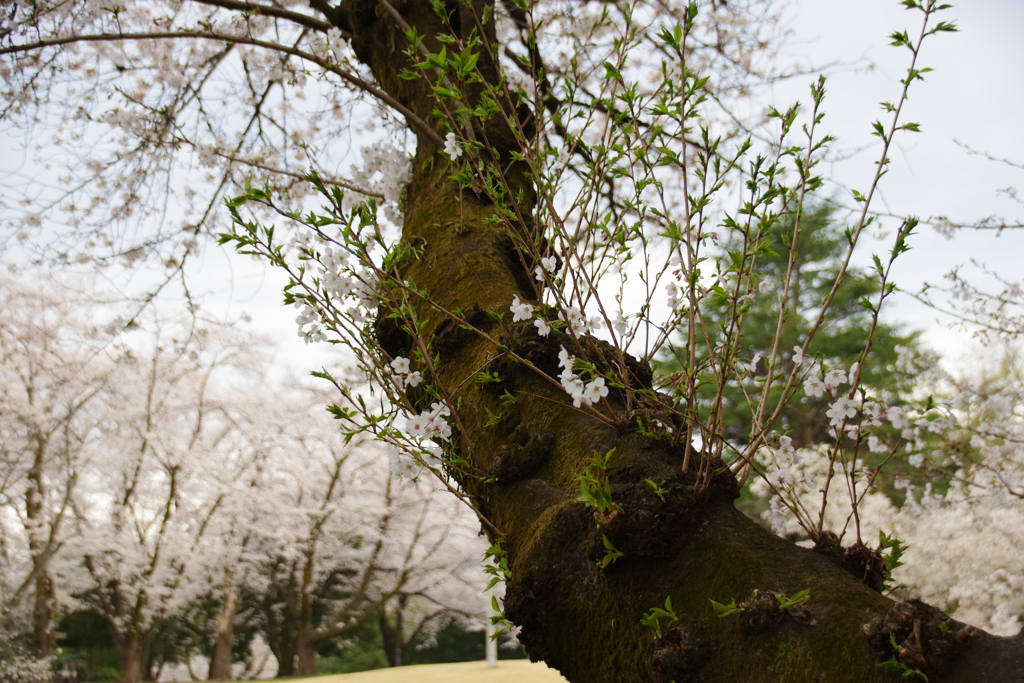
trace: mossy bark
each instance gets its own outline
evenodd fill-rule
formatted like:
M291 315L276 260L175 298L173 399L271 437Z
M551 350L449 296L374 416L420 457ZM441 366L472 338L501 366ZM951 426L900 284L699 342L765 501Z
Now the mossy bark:
M399 277L428 292L427 301L412 301L424 338L440 360L430 381L450 389L460 428L454 446L477 473L458 482L504 537L511 569L504 605L532 659L543 659L573 682L694 681L817 681L861 683L894 679L893 672L880 668L861 627L883 616L894 605L825 556L793 545L765 531L735 509L736 484L723 466L709 488L696 486L693 476L683 472L681 450L637 434L614 391L603 408L610 421L573 408L566 393L525 364L512 362L507 350L556 377L559 340L538 338L532 325L499 323L480 314L474 322L489 338L457 330L439 310L507 312L514 295L530 301L529 276L501 226L490 220L497 210L488 201L453 184L449 160L429 137L420 135L402 238L423 250L417 261L399 264ZM396 76L407 65L404 35L377 2L345 2L337 19L353 34L356 53L390 94L432 125L438 124L425 83ZM717 617L709 601L744 601L757 591L791 595L808 588L812 596L800 616L782 612L763 618ZM614 500L623 511L600 520L577 498L587 459L616 449L606 472ZM400 11L434 53L440 48L431 37L454 29L441 24L426 2L404 2ZM658 635L640 619L669 598L679 619ZM410 355L409 338L381 329L380 343L392 355ZM512 135L483 130L491 145L509 145L492 151L507 159L514 148ZM603 570L597 567L606 536L624 556ZM473 378L484 368L501 376L498 383L477 383ZM511 165L507 176L522 189L530 185ZM530 191L522 193L519 207L529 214ZM506 391L516 398L511 405L498 398ZM646 480L653 480L664 492L659 497Z

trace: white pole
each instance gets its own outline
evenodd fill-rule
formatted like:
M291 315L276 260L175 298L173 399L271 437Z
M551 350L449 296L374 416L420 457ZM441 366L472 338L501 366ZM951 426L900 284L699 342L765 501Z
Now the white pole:
M496 631L496 627L488 617L485 630L485 647L487 668L497 668L497 639L493 637ZM487 603L487 612L488 616L495 615L491 601L493 593L493 589L485 592L485 599Z

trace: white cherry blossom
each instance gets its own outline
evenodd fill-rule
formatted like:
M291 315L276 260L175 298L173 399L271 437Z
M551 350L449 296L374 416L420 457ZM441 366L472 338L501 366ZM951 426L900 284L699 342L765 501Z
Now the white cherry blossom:
M457 160L464 153L459 145L453 132L449 132L446 136L445 141L445 146L444 151L449 157L453 161Z
M518 322L531 319L533 312L533 307L528 303L520 301L518 295L514 296L510 310L513 314L513 322Z
M582 394L582 400L588 404L592 405L596 403L602 398L608 396L609 390L605 385L605 380L602 376L587 384Z
M855 401L844 397L839 397L830 407L825 413L830 419L830 426L838 427L845 419L855 418L857 412L857 405Z
M806 379L803 384L804 391L808 397L817 398L822 396L826 389L825 383L817 377L812 376Z

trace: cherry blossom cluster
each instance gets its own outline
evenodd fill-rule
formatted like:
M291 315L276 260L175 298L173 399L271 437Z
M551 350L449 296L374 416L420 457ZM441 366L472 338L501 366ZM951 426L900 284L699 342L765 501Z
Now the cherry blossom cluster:
M342 37L340 29L333 27L327 30L325 52L335 62L339 61L351 53L351 46L350 41Z
M361 148L361 165L351 165L349 175L356 184L368 190L380 193L385 198L380 204L385 217L393 226L400 226L402 222L400 210L401 193L410 180L412 173L411 163L409 155L390 141L382 139ZM362 200L362 196L358 192L350 191L345 194L343 208L350 209Z
M855 435L859 429L867 426L880 427L885 416L884 405L876 400L859 400L849 395L837 395L842 385L856 383L859 370L859 363L853 363L848 372L841 368L824 366L821 372L815 372L816 361L810 364L810 372L803 382L803 390L808 397L819 398L828 393L834 398L825 412L834 434L841 429L848 435ZM806 360L801 346L794 347L793 362L799 366ZM855 418L860 412L864 412L864 421L859 425L849 425L848 421Z
M596 403L602 398L607 396L609 392L603 377L599 377L589 383L585 383L582 379L573 372L575 357L569 355L565 348L561 347L559 355L559 364L562 369L560 376L561 383L566 392L572 397L574 406L578 408L583 404L592 405Z
M326 321L313 305L304 298L297 298L293 304L300 312L295 320L298 327L298 335L306 344L327 341L326 328Z
M588 321L582 311L578 307L569 306L563 311L559 312L558 317L567 323L567 327L575 335L580 336L588 333L593 329L599 329L601 324L599 318L595 317Z
M430 409L408 419L406 427L406 433L415 438L428 439L436 438L445 441L449 440L452 434L451 426L445 418L451 415L450 408L443 403L433 402Z
M856 460L850 468L862 496L857 505L862 538L870 544L880 530L901 539L909 547L906 564L894 571L894 582L905 585L900 597L916 597L934 604L955 605L954 617L1001 635L1012 635L1021 629L1024 612L1024 572L1019 569L1019 549L1024 543L1024 500L1005 487L1007 479L1019 487L1021 479L1014 477L1024 459L1019 447L1005 453L985 442L978 463L958 462L957 476L950 480L948 491L939 495L931 482L915 485L912 477L894 477L894 486L904 492L904 502L898 506L882 491L870 486L872 471ZM852 509L848 496L836 495L847 486L841 465L834 460L830 446L821 445L797 449L789 463L781 463L781 456L792 444L781 438L771 454L786 474L769 473L771 481L757 480L750 487L756 494L770 498L770 508L762 515L779 535L800 536L804 534L790 506L818 512L822 505L822 493L831 472L831 491L824 509L824 529L839 533L847 526ZM950 416L931 419L916 416L907 408L889 408L886 414L894 425L918 432L918 438L934 429L962 430ZM1009 416L1017 434L1023 431L1018 418ZM942 447L931 444L928 458L934 458ZM768 485L778 486L775 496ZM767 448L758 457L769 456Z
M0 660L0 680L28 683L42 683L53 679L51 658L38 658L23 649L12 636L5 633L0 633L0 651L4 652L4 658Z
M412 371L410 365L410 359L399 356L390 362L391 367L394 372L394 380L399 389L403 389L407 386L414 387L418 386L422 381L422 376L420 371Z
M557 260L555 256L541 257L541 265L536 266L534 273L534 276L537 281L543 282L545 279L545 274L554 274L556 270Z
M348 251L330 242L322 236L317 241L311 231L301 229L292 236L286 247L291 252L297 251L299 260L318 262L315 274L321 294L332 302L331 308L337 310L341 308L338 304L347 300L350 304L344 311L354 322L361 323L369 317L367 312L377 307L377 276L371 268L360 268L353 264L354 259ZM305 298L297 298L294 305L301 311L295 322L299 325L299 336L309 343L327 340L324 331L328 319L317 311L318 304ZM372 240L367 238L365 247L369 252L374 246Z
M414 487L419 476L425 468L436 469L442 465L441 457L442 451L441 447L436 445L426 445L414 456L408 453L405 449L395 446L390 447L388 452L391 472L394 478L408 487Z
M855 362L848 373L841 368L830 368L826 366L827 371L823 377L819 377L819 373L813 372L813 366L817 363L812 363L812 372L808 375L803 384L804 390L807 396L816 398L823 396L825 392L830 393L834 398L837 394L838 387L856 380L859 365ZM794 350L793 362L798 365L802 364L805 359L801 347L797 346Z
M594 316L588 320L585 315L578 307L569 306L558 313L559 320L565 322L567 329L577 336L588 334L603 327L603 320L598 316ZM550 334L552 327L547 321L539 317L534 318L535 308L527 302L523 301L516 294L509 309L513 314L513 322L520 322L532 319L539 335L545 337ZM620 309L610 325L615 331L622 342L629 339L629 324ZM550 274L555 265L555 257L544 257L542 261ZM536 270L536 276L538 280L543 279L543 273L539 265Z
M518 295L514 296L510 310L513 314L513 322L518 322L528 320L532 318L534 313L534 307L530 304L519 299ZM538 317L533 321L539 335L547 337L551 330L551 326L543 319Z

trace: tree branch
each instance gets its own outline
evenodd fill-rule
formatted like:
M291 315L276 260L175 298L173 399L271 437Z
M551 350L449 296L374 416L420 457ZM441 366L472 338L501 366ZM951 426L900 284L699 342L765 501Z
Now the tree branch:
M277 18L286 19L296 24L324 33L333 28L337 28L342 31L342 37L349 40L352 36L338 27L328 22L319 20L311 16L277 7L239 0L193 0L198 3L243 12L251 12L259 15Z
M165 31L159 32L124 33L114 34L93 34L55 38L0 49L0 55L25 52L69 44L87 42L129 41L151 39L180 39L184 38L214 40L238 44L249 45L292 55L310 62L338 76L348 83L376 98L404 116L414 126L441 148L445 145L444 139L420 117L396 99L354 74L323 58L304 50L246 36L197 31Z

